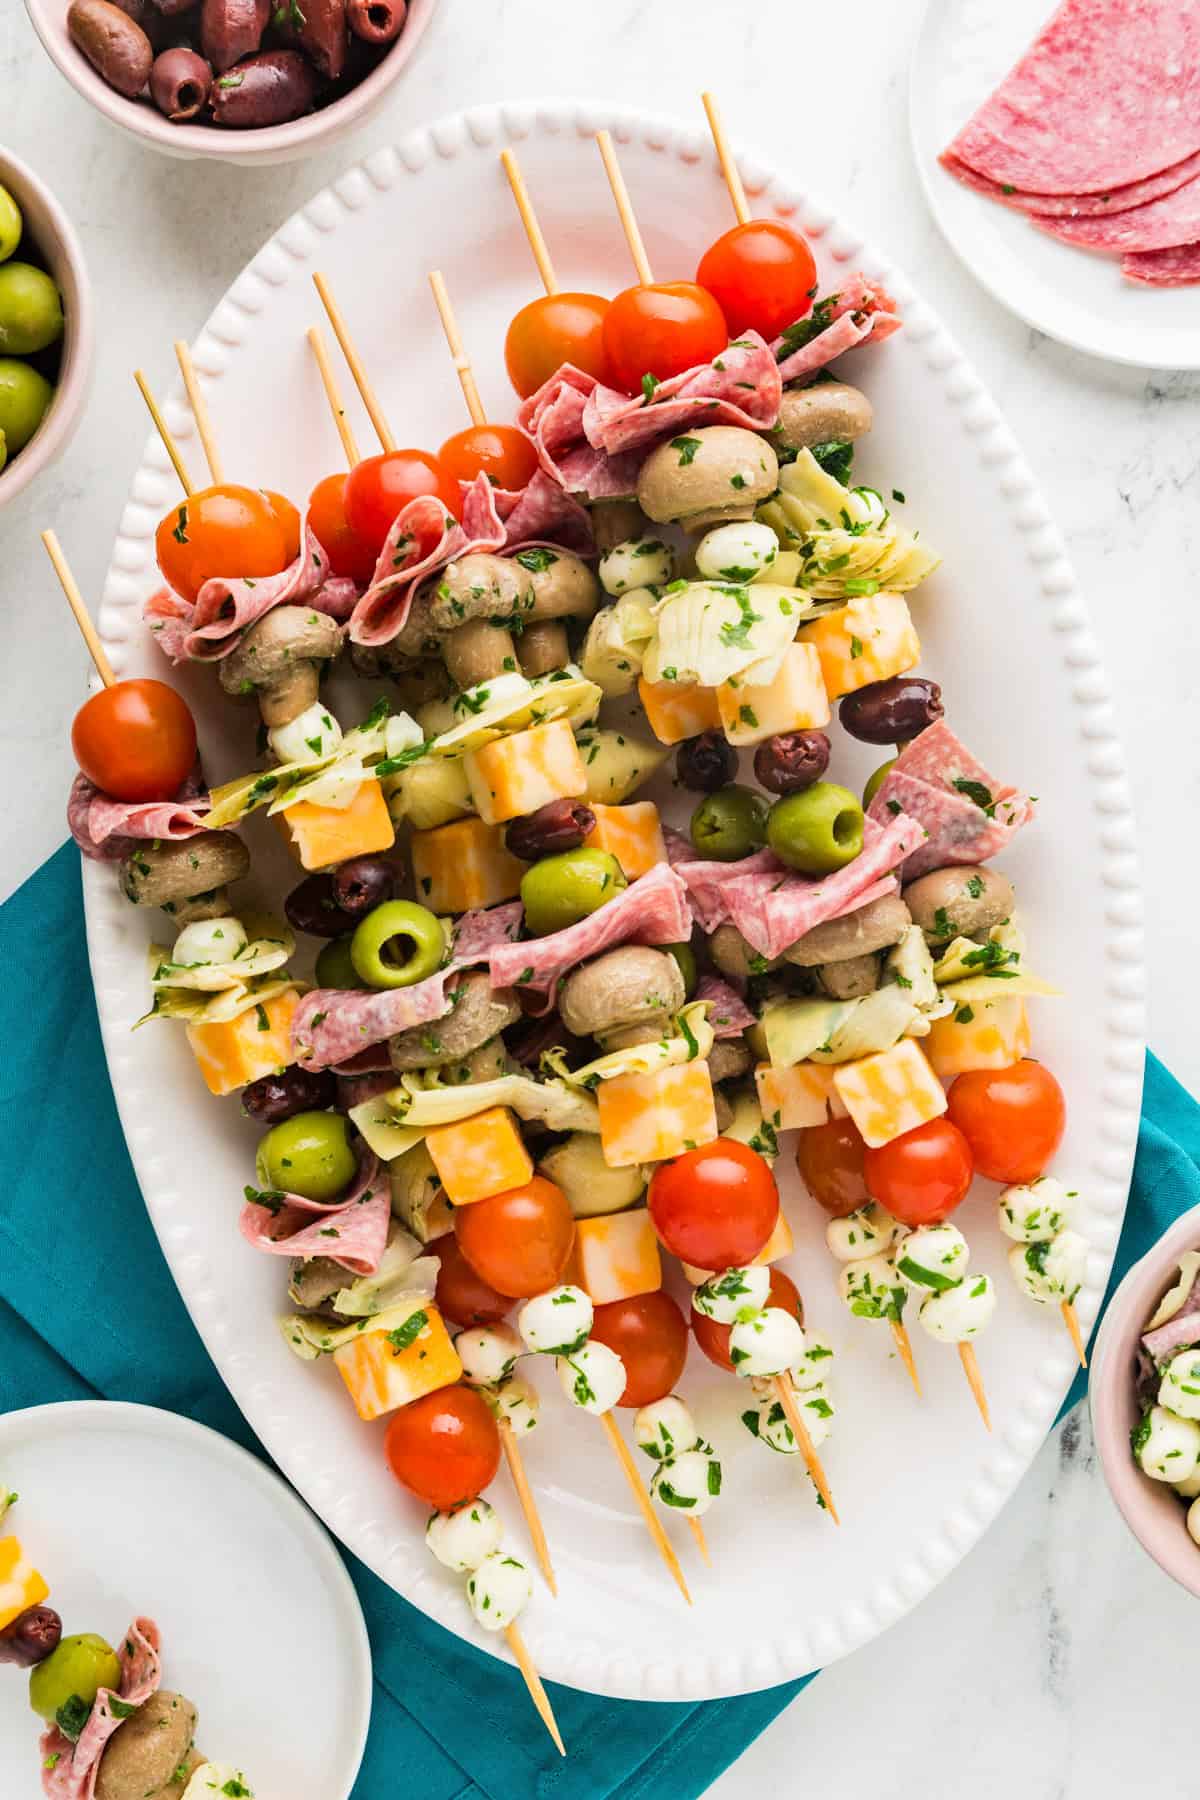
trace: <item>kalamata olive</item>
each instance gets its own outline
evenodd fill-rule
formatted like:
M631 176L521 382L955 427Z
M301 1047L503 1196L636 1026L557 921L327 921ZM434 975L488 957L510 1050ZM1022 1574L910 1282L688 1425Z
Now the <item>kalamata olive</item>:
M62 1621L60 1615L49 1606L37 1605L25 1609L0 1634L0 1664L12 1664L29 1669L43 1661L57 1648L62 1634Z
M408 0L348 0L347 19L350 29L356 36L368 42L379 44L391 42L398 36L405 22Z
M578 849L595 828L595 815L585 803L571 799L558 799L548 803L533 813L511 820L506 831L506 844L511 854L524 861L533 862L543 857Z
M129 16L109 0L73 0L66 15L69 36L107 84L128 98L137 98L147 83L155 53L146 32Z
M737 762L736 752L721 732L711 730L684 741L679 747L676 760L676 774L681 785L695 791L712 793L731 782L736 772Z
M213 121L219 126L237 129L258 129L289 122L313 110L320 81L312 66L300 52L281 50L265 52L245 59L214 83L211 99Z
M537 1072L540 1059L544 1052L556 1046L561 1046L567 1053L569 1061L581 1056L586 1061L589 1054L586 1043L569 1032L556 1011L545 1015L527 1017L507 1030L504 1040L505 1047L509 1055L524 1068Z
M393 897L397 886L396 870L381 856L364 855L349 859L332 871L332 894L334 902L349 917L356 919Z
M334 877L330 872L319 872L307 877L285 899L284 910L289 923L297 930L319 937L331 939L353 930L357 918L341 908L335 896Z
M763 787L778 795L787 795L800 791L816 782L824 775L830 761L830 742L826 734L818 730L801 730L776 735L762 742L755 751L754 766L755 777Z
M212 86L213 72L207 61L195 52L181 45L162 51L155 61L150 74L151 97L158 108L171 122L185 122L197 117L206 103Z
M911 675L901 675L867 685L842 698L839 710L840 723L848 733L859 740L876 745L899 744L914 738L944 715L940 686L931 680Z
M242 1094L243 1111L250 1117L263 1124L273 1125L304 1111L322 1111L333 1105L336 1098L336 1079L330 1070L311 1072L294 1065L279 1073L263 1077L245 1087Z

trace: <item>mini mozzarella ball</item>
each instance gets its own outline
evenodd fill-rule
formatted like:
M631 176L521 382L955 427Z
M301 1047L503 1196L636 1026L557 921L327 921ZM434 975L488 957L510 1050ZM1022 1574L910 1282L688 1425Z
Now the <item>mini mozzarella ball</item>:
M878 530L888 519L888 510L881 497L875 490L860 486L850 490L846 509L854 523Z
M965 1275L969 1260L969 1247L962 1233L954 1225L944 1223L918 1227L907 1236L897 1252L896 1265L897 1273L913 1293L941 1290L957 1284Z
M989 1322L995 1309L996 1297L994 1285L988 1275L970 1276L952 1288L930 1295L921 1306L918 1316L920 1323L929 1335L938 1341L957 1344L974 1338Z
M708 1449L698 1447L683 1451L657 1466L651 1480L651 1495L664 1507L685 1512L691 1517L699 1517L709 1510L715 1497L720 1494L722 1477L721 1464Z
M842 1299L854 1316L870 1320L899 1319L906 1291L899 1279L892 1256L885 1254L878 1254L862 1260L847 1263L840 1272L839 1289Z
M491 1554L499 1548L503 1532L502 1521L493 1507L485 1499L478 1498L451 1511L432 1513L426 1527L426 1544L438 1561L456 1573L466 1573L475 1569Z
M805 1334L806 1342L804 1354L790 1369L793 1386L804 1392L824 1385L834 1353L832 1347L826 1339L806 1330Z
M677 1395L671 1395L638 1409L634 1420L634 1433L637 1444L647 1455L656 1460L665 1460L695 1446L700 1439L694 1420L686 1404Z
M833 1256L843 1262L856 1261L887 1250L904 1234L904 1228L877 1203L872 1202L845 1217L831 1218L825 1226L826 1244Z
M1019 1288L1030 1298L1042 1304L1059 1304L1064 1300L1073 1300L1086 1276L1088 1253L1088 1241L1068 1229L1049 1242L1037 1241L1015 1246L1008 1258L1010 1271Z
M317 701L288 723L274 727L267 734L270 748L280 763L316 763L337 750L343 739L341 727L330 711Z
M178 967L221 965L233 961L248 942L247 932L239 919L230 916L195 922L184 926L177 938L169 960Z
M539 1421L540 1397L529 1382L518 1376L513 1376L493 1391L489 1398L498 1418L509 1425L515 1435L522 1436L536 1429Z
M517 1327L526 1346L532 1352L559 1355L569 1354L586 1342L592 1328L595 1313L592 1302L586 1293L576 1286L566 1284L550 1290L528 1301L518 1314Z
M1044 1176L1031 1183L1010 1186L1000 1194L997 1204L1000 1229L1008 1237L1018 1242L1030 1243L1048 1241L1058 1235L1067 1224L1071 1200L1077 1197L1074 1192L1069 1193L1056 1178Z
M1135 1459L1144 1473L1153 1479L1169 1483L1187 1480L1196 1473L1200 1462L1200 1424L1179 1416L1159 1404L1150 1409L1132 1435L1132 1446Z
M675 576L675 552L670 546L655 537L638 540L625 540L615 545L602 556L598 567L599 581L608 595L618 597L638 588L667 585Z
M607 1346L598 1342L588 1341L579 1350L558 1359L556 1364L561 1384L566 1397L581 1409L598 1416L608 1412L617 1404L623 1395L627 1380L625 1365L619 1356Z
M772 1389L764 1384L765 1391L759 1391L759 1384L754 1382L754 1405L741 1413L742 1422L754 1437L777 1453L785 1455L798 1454L798 1446L787 1420L785 1410Z
M469 1577L466 1586L468 1603L477 1622L488 1631L501 1632L512 1624L528 1602L532 1593L532 1578L528 1567L516 1557L497 1549L489 1553Z
M759 1312L766 1306L770 1291L770 1269L764 1265L731 1268L712 1276L693 1291L692 1304L698 1313L721 1324L731 1325L746 1311Z
M706 579L745 583L753 580L774 564L779 546L775 532L764 524L749 521L726 524L707 532L698 542L694 552L697 569Z
M1194 1421L1200 1421L1200 1349L1192 1348L1176 1354L1164 1370L1158 1396L1159 1403L1180 1417Z
M802 1327L792 1313L780 1307L768 1307L748 1317L740 1317L730 1330L729 1354L737 1374L745 1378L776 1375L788 1369L802 1358L805 1348L805 1337Z
M516 1360L523 1352L522 1340L509 1325L501 1324L465 1329L454 1338L454 1345L463 1366L463 1378L468 1385L475 1387L495 1387L505 1381L512 1373Z

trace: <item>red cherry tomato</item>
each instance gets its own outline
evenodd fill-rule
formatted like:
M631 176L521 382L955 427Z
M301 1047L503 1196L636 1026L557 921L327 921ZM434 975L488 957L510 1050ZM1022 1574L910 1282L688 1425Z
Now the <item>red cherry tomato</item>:
M437 498L456 519L461 507L460 490L431 455L419 449L407 448L374 455L361 460L346 478L344 494L345 515L351 531L377 554L398 514L409 500L425 494Z
M683 1370L688 1350L687 1324L678 1305L662 1290L596 1306L591 1336L619 1354L626 1368L627 1382L618 1406L641 1407L672 1393Z
M949 1115L969 1143L979 1173L1004 1183L1027 1183L1041 1176L1062 1140L1066 1121L1065 1099L1059 1082L1043 1065L1027 1058L1006 1069L974 1071L958 1076L948 1091Z
M333 574L351 578L361 584L369 583L373 575L377 559L375 551L355 535L347 522L345 508L346 474L334 473L316 484L309 498L308 523L329 559Z
M512 490L523 490L538 468L536 448L526 434L515 427L486 423L469 427L447 439L438 454L440 464L452 482L472 482L482 472L495 487Z
M565 1195L553 1182L536 1175L523 1186L455 1210L455 1233L460 1250L475 1273L502 1295L525 1298L539 1294L561 1282L575 1241L575 1222Z
M711 1319L692 1308L691 1313L691 1328L700 1349L713 1363L729 1372L735 1370L729 1352L730 1326ZM803 1307L800 1295L795 1285L783 1271L773 1266L770 1272L769 1306L781 1308L790 1312L803 1324Z
M603 343L617 386L632 394L640 391L647 373L660 382L719 355L729 341L722 309L710 293L690 281L634 286L615 296L603 324Z
M261 490L283 532L287 563L293 562L299 553L301 533L301 521L299 512L288 498L271 490Z
M780 221L761 219L733 227L710 246L697 269L696 281L713 295L721 307L731 339L752 328L770 341L811 309L816 279L815 262L806 240Z
M700 1268L717 1271L746 1264L764 1248L779 1217L779 1193L771 1171L762 1156L736 1140L721 1138L658 1166L649 1186L648 1205L654 1227L662 1244L682 1260Z
M78 710L72 730L72 748L82 773L108 796L123 801L165 800L174 796L194 765L197 741L196 726L188 706L174 689L152 678L121 681L96 693Z
M506 336L505 357L509 376L515 390L523 398L532 394L564 363L569 363L607 384L612 382L603 340L603 324L611 303L601 296L580 292L558 293L534 299L516 313Z
M863 1171L866 1145L851 1119L839 1118L801 1131L796 1151L797 1166L804 1185L820 1206L834 1217L845 1217L870 1200Z
M440 1259L435 1295L437 1306L444 1316L461 1327L488 1325L498 1322L506 1316L513 1304L511 1297L500 1294L478 1275L463 1256L454 1233L450 1232L429 1245L429 1253Z
M899 1136L886 1145L866 1150L864 1164L865 1181L870 1195L903 1224L913 1228L943 1221L954 1211L969 1191L974 1169L970 1145L960 1130L943 1116Z
M211 577L262 577L282 572L295 557L289 549L288 523L277 514L272 499L258 490L227 484L196 491L168 513L156 529L156 551L159 568L171 588L186 600L194 601L204 581Z
M497 1474L501 1452L498 1428L487 1403L476 1390L460 1385L439 1389L401 1408L392 1416L385 1438L385 1452L394 1478L432 1508L448 1510L478 1496Z

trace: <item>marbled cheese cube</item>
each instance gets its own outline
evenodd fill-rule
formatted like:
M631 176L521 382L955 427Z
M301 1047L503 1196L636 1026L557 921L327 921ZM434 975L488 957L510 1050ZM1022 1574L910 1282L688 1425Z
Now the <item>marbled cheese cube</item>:
M868 1147L878 1147L946 1112L947 1098L927 1059L912 1039L903 1039L892 1048L852 1062L832 1067L834 1087Z
M1017 996L1005 996L989 1002L971 1001L955 1008L954 1012L933 1022L923 1046L935 1072L944 1082L971 1070L1005 1068L1013 1065L1029 1053L1031 1038L1024 998ZM945 990L952 996L953 988Z
M697 1060L640 1074L623 1075L601 1082L596 1092L603 1155L610 1168L662 1161L717 1137L714 1099L707 1061Z
M2 1630L28 1608L40 1604L48 1597L50 1590L44 1579L27 1558L19 1541L14 1535L0 1539L0 1630Z
M628 881L632 882L666 860L666 850L658 809L654 803L646 801L616 806L593 803L591 807L597 823L585 841L587 846L615 855Z
M489 907L517 897L526 865L510 854L505 845L503 828L473 816L430 830L411 833L410 852L416 895L421 903L440 915Z
M424 1303L409 1322L409 1326L421 1315L424 1321L412 1337L404 1325L394 1332L367 1330L333 1352L333 1360L361 1419L370 1421L461 1379L462 1365L440 1313L431 1303Z
M333 808L302 801L275 816L293 852L305 870L321 870L355 856L382 852L391 848L395 840L395 832L379 781L371 779L361 783L351 803L346 808Z
M755 1082L764 1119L778 1130L810 1127L826 1123L830 1112L830 1101L833 1094L833 1067L809 1062L802 1062L786 1067L777 1068L768 1063L758 1064L755 1070Z
M698 685L666 681L653 684L639 677L638 692L650 727L661 743L674 744L710 729L720 729L721 721L716 690Z
M831 701L869 684L898 675L916 666L922 650L905 599L898 593L882 592L851 599L846 606L801 628L797 641L815 648L819 658L824 687Z
M774 680L762 686L735 679L716 689L722 726L729 742L738 746L755 745L776 734L821 727L831 722L831 706L824 684L818 652L813 644L794 643L785 650L782 665Z
M570 725L564 718L495 740L463 758L471 797L483 821L497 825L534 812L554 799L583 796L587 788L586 772Z
M596 1305L657 1291L663 1283L659 1244L645 1206L619 1213L577 1220L574 1259L578 1283Z
M210 1092L221 1097L290 1065L296 1060L291 1041L291 1024L299 1001L295 990L287 990L227 1021L193 1021L186 1026L186 1036Z
M457 1122L433 1128L426 1133L425 1143L440 1180L452 1205L461 1207L525 1185L533 1176L533 1164L509 1108L494 1107Z

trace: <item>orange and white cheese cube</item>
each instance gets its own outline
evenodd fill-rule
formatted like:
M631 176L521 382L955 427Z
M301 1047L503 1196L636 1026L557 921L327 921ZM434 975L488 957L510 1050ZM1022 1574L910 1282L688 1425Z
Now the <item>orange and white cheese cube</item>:
M293 989L257 1004L228 1021L193 1021L186 1026L186 1036L210 1093L222 1096L291 1065L295 1059L291 1038L291 1026L299 998Z
M43 1577L27 1558L19 1541L15 1536L0 1537L0 1631L6 1627L28 1608L39 1604L46 1599L50 1591Z
M631 1211L577 1220L574 1259L576 1281L596 1306L656 1291L663 1285L659 1245L647 1208L639 1207Z
M425 1142L440 1181L452 1205L461 1207L525 1185L533 1176L533 1164L509 1108L494 1107L457 1122L428 1130Z
M899 593L882 592L851 599L846 606L801 628L797 640L816 649L827 696L831 701L869 684L900 674L916 666L922 650L906 601Z
M752 1266L768 1265L792 1253L794 1246L794 1236L786 1215L781 1206L770 1237L762 1249L752 1260ZM692 1286L698 1286L711 1279L718 1272L705 1270L683 1262L682 1267L686 1278Z
M661 1161L708 1142L718 1135L714 1099L707 1061L697 1060L642 1073L618 1076L602 1082L596 1091L600 1120L601 1149L610 1168Z
M817 648L811 644L793 643L784 651L781 669L770 683L760 685L736 679L724 683L716 690L722 726L728 742L740 746L754 745L775 734L825 726L831 720L831 707L824 683Z
M721 718L715 689L694 684L666 681L651 683L639 677L638 692L649 724L655 736L662 743L673 744L711 729L720 729Z
M382 852L391 848L395 840L395 830L378 780L362 781L348 807L337 808L301 801L275 816L295 856L306 870L320 870L355 856Z
M879 1147L937 1117L947 1109L946 1096L926 1057L912 1039L903 1039L892 1048L833 1068L834 1087L868 1147Z
M370 1421L461 1379L462 1365L438 1308L426 1303L398 1328L390 1331L365 1331L333 1352L333 1361L350 1394L360 1419Z
M506 849L502 827L485 823L480 817L469 817L429 830L412 832L410 852L417 898L438 915L489 907L517 896L526 866Z
M972 1001L956 1007L954 1012L932 1022L924 1047L935 1073L943 1080L949 1080L966 1071L1008 1068L1029 1054L1031 1038L1025 1002L1020 996L1005 996L989 1002Z
M775 1067L767 1063L756 1065L755 1082L764 1119L777 1130L811 1127L824 1124L830 1115L832 1101L841 1112L841 1106L833 1086L833 1067L809 1062L803 1062L785 1067Z
M491 824L502 823L533 812L554 799L582 796L588 787L586 773L571 726L564 718L495 740L464 757L464 766L471 797L482 819Z
M647 801L616 806L592 803L591 807L596 819L595 827L585 840L586 846L608 852L616 857L628 881L632 882L666 860L666 849L657 805Z

